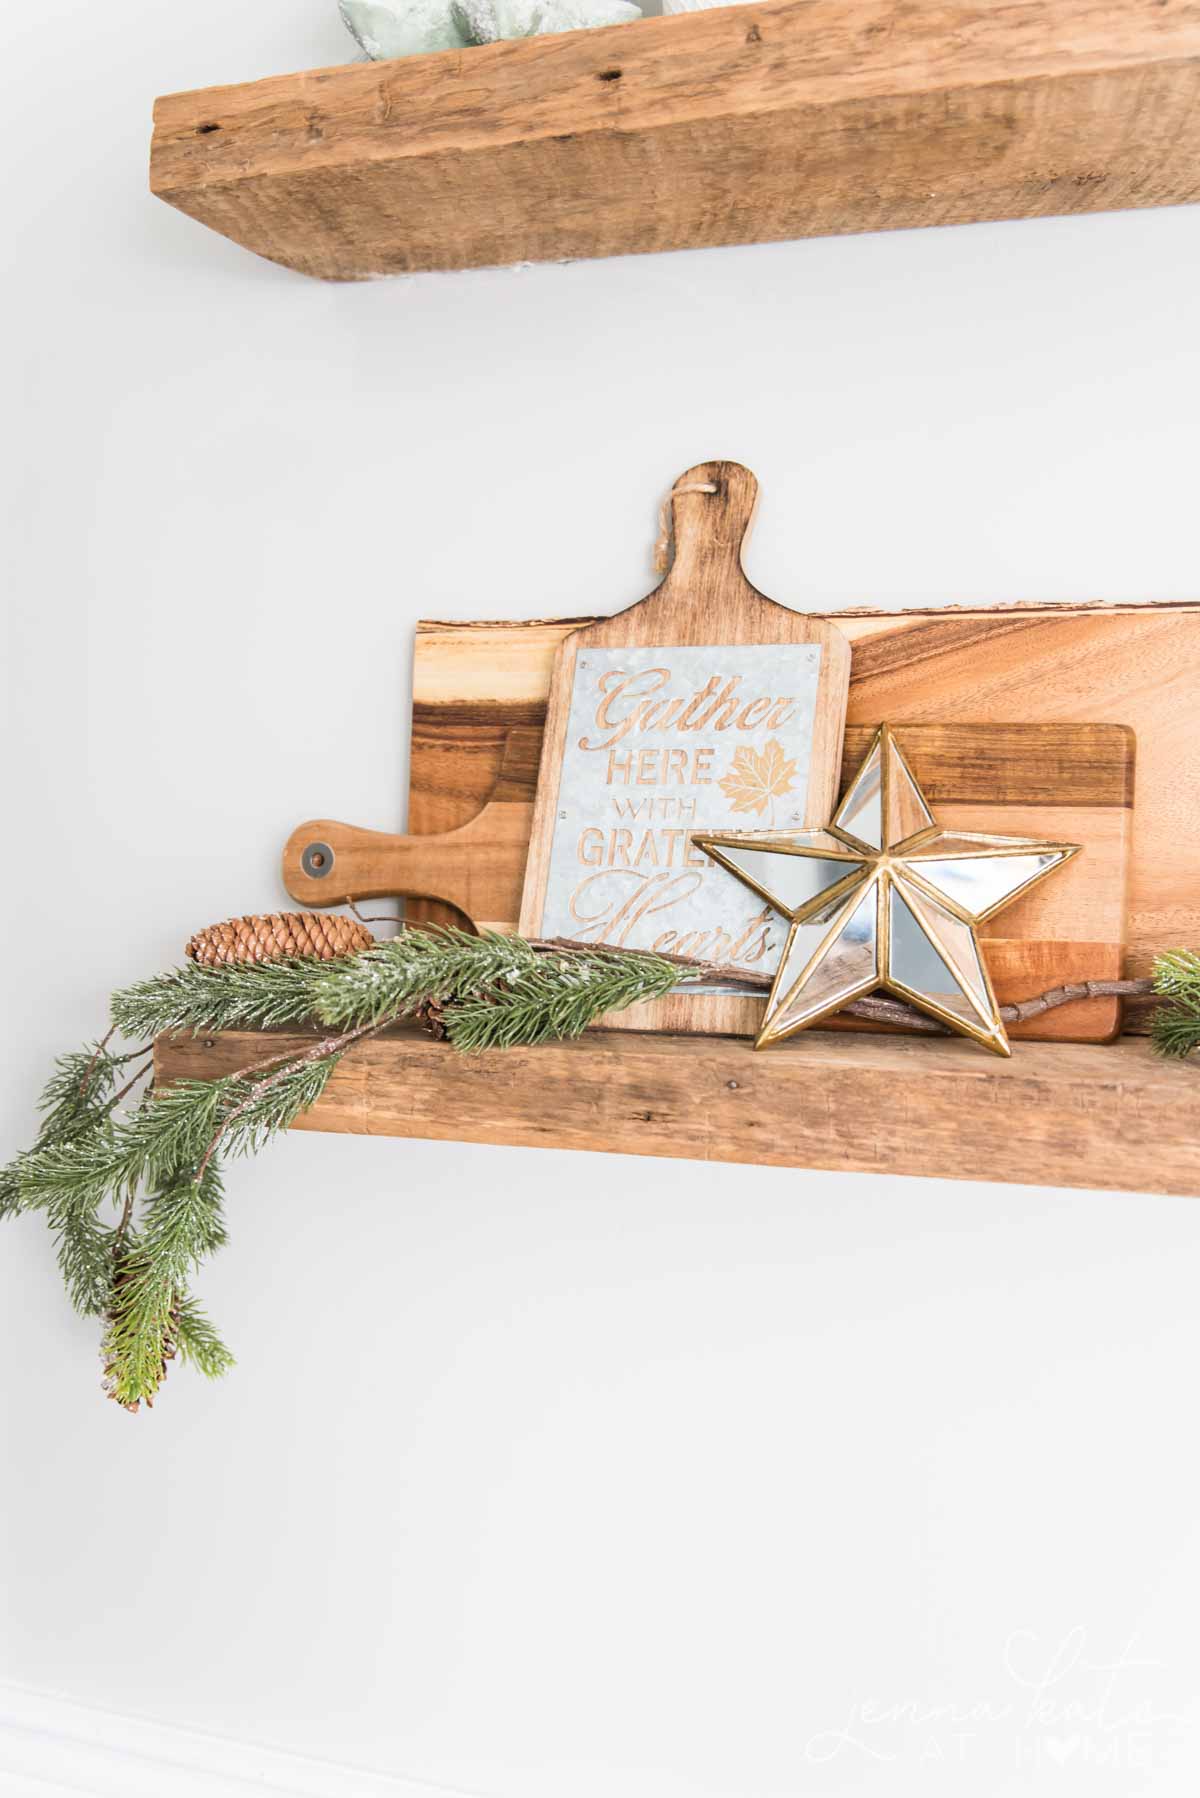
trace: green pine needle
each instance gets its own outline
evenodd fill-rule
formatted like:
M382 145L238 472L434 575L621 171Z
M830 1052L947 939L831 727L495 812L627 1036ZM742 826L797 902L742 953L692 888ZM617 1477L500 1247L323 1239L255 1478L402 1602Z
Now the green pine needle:
M451 928L405 932L392 941L328 966L315 994L319 1021L341 1030L403 1018L429 999L442 1005L450 1040L463 1051L534 1044L579 1035L595 1017L671 991L683 978L678 966L656 956L608 950L550 953L537 951L521 938L488 933L475 936Z
M97 1043L59 1057L37 1104L43 1118L34 1143L35 1152L66 1143L99 1128L111 1109L113 1091L120 1068L133 1057L111 1055L103 1044ZM0 1169L0 1218L15 1215L29 1205L21 1180L20 1159Z
M234 1357L221 1340L206 1315L189 1293L184 1293L178 1299L175 1320L176 1343L179 1359L195 1368L208 1379L219 1379L235 1365Z
M96 1208L107 1201L118 1201L140 1185L157 1186L170 1180L179 1168L197 1164L213 1137L236 1078L229 1076L211 1083L188 1081L146 1096L132 1114L124 1120L105 1119L90 1130L71 1139L32 1151L18 1162L18 1176L27 1207L71 1206Z
M17 1215L23 1207L19 1179L15 1163L0 1167L0 1219Z
M315 1014L314 993L332 964L312 959L295 959L269 963L229 965L211 968L193 964L149 978L117 992L111 998L112 1023L126 1036L151 1038L163 1032L188 1030L267 1029L311 1021Z
M665 995L694 976L656 955L610 949L538 950L520 938L438 929L409 931L351 957L204 968L190 965L129 986L111 999L114 1029L142 1042L168 1031L323 1029L326 1033L272 1063L265 1038L261 1066L211 1081L179 1080L124 1109L119 1102L130 1068L146 1050L115 1054L106 1041L59 1058L41 1100L42 1123L32 1148L0 1171L0 1217L37 1209L52 1232L65 1287L77 1310L106 1317L106 1381L113 1396L130 1408L152 1401L173 1353L210 1378L226 1373L234 1360L189 1290L196 1268L226 1241L218 1160L255 1153L319 1099L350 1035L409 1017L427 1001L437 1005L454 1048L470 1053L575 1037L596 1018ZM1178 1057L1200 1047L1200 955L1176 951L1156 963L1155 1046Z
M42 1208L55 1245L56 1256L70 1302L83 1315L100 1315L106 1307L112 1274L111 1259L114 1231L99 1221L90 1193L75 1187L38 1191L26 1185L24 1176L32 1158L28 1155L0 1170L0 1218L38 1207ZM52 1155L78 1144L107 1140L114 1088L121 1070L134 1056L112 1054L102 1042L59 1057L38 1103L43 1118L32 1153Z
M411 1014L424 1000L443 1001L453 996L481 992L508 983L535 960L535 952L521 939L486 933L476 936L450 927L428 930L406 930L389 942L326 965L316 992L316 1015L324 1025L341 1030L398 1019Z
M1190 951L1172 951L1157 957L1154 969L1155 992L1168 1002L1157 1007L1152 1016L1152 1038L1158 1051L1168 1057L1184 1057L1200 1046L1200 956Z
M190 964L116 992L110 1005L114 1030L142 1043L164 1032L319 1027L334 1034L278 1064L212 1081L179 1080L122 1110L117 1101L129 1067L145 1050L117 1053L104 1042L59 1058L41 1100L42 1124L32 1148L0 1172L0 1216L39 1210L51 1230L67 1295L79 1312L106 1317L106 1379L113 1396L129 1407L152 1401L172 1351L212 1378L226 1371L233 1359L188 1289L195 1267L226 1240L216 1159L255 1153L319 1099L344 1047L342 1035L408 1017L426 1000L440 1004L452 1044L466 1052L576 1036L597 1016L670 991L682 979L677 967L656 957L609 950L541 953L519 938L448 930L410 931L353 957L203 968Z
M38 1146L69 1139L97 1116L113 1093L118 1074L125 1058L111 1054L103 1044L96 1043L58 1057L52 1074L37 1105L43 1119L38 1137Z
M117 1238L115 1227L102 1223L88 1205L64 1201L46 1206L47 1223L55 1243L56 1257L69 1299L74 1309L82 1316L102 1316L109 1302L113 1270L113 1253Z
M649 955L624 957L597 952L586 956L533 954L516 962L501 984L457 999L445 1009L445 1021L451 1043L464 1052L498 1049L577 1037L598 1017L641 1001L665 996L680 982L679 966Z
M256 1154L269 1138L283 1130L319 1099L341 1055L336 1052L308 1062L300 1060L257 1079L232 1078L223 1115L222 1153L227 1157ZM201 1088L207 1083L187 1082L190 1088Z
M175 1348L178 1303L190 1274L203 1257L226 1240L221 1214L222 1188L216 1162L211 1160L199 1180L191 1167L180 1168L148 1203L140 1236L124 1245L116 1258L104 1352L107 1389L117 1402L129 1408L154 1398Z

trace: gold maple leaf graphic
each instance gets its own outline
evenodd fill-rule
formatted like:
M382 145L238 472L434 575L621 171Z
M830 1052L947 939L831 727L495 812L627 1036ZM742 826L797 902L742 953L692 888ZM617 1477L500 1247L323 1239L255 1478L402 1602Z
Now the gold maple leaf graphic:
M798 766L794 759L785 759L783 748L778 741L770 739L760 754L748 746L739 747L734 754L730 770L717 784L730 801L733 813L752 812L761 817L776 797L781 797L793 789Z

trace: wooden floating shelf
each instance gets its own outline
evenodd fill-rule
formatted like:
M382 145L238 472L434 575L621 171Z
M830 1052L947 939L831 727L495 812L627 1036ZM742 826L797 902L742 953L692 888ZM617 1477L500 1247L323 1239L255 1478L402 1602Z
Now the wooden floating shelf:
M1194 1066L1162 1060L1144 1041L1127 1038L1107 1047L1025 1042L1005 1061L962 1041L808 1032L779 1050L755 1053L747 1040L592 1031L576 1042L467 1057L419 1032L395 1029L355 1046L337 1067L320 1102L298 1128L504 1145L584 1149L700 1160L1191 1195L1200 1195L1200 1079ZM230 1033L160 1037L156 1052L157 1079L215 1078L314 1039L298 1033Z
M243 246L302 273L334 279L799 238L817 235L1176 204L1200 199L1200 0L1026 0L896 5L893 0L769 0L596 30L497 43L473 50L340 67L165 97L156 103L150 182L155 194Z

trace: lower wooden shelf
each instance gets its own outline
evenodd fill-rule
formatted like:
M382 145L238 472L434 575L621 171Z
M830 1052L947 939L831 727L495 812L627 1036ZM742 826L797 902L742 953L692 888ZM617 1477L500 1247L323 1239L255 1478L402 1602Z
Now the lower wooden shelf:
M577 1042L467 1057L415 1030L397 1028L349 1050L318 1104L297 1128L506 1145L566 1148L780 1166L1200 1195L1200 1072L1192 1065L1161 1060L1144 1041L1126 1038L1107 1046L1023 1043L1004 1061L967 1042L811 1032L774 1051L755 1053L747 1040L593 1031ZM300 1033L227 1032L212 1036L165 1035L155 1048L158 1079L214 1078L313 1039Z

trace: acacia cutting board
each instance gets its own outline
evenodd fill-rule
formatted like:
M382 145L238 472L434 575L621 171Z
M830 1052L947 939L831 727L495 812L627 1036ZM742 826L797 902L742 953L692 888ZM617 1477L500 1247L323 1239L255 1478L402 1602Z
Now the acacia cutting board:
M896 735L941 824L951 830L979 830L1081 843L1085 852L980 929L986 958L1002 1005L1068 982L1121 976L1133 813L1135 743L1132 732L1120 725L929 725L901 726ZM1119 1028L1119 1001L1100 999L1057 1010L1010 1029L1014 1039L1105 1041ZM505 857L493 860L485 905L494 914L514 889L518 847L514 836ZM482 720L478 740L458 738L453 758L460 786L473 760L482 767L492 758ZM838 792L848 783L873 734L873 725L847 728ZM516 820L515 761L509 757L503 793L485 808L489 815L502 803ZM424 889L432 891L438 880L438 837L430 837ZM762 1001L741 1000L750 1021L735 1028L751 1030ZM515 726L527 743L519 762L529 771L528 726ZM436 732L436 721L426 714L421 729ZM434 760L427 734L420 758ZM449 897L453 890L443 877L437 891ZM410 904L408 912L431 916L429 909ZM501 929L516 926L512 916L499 920ZM409 837L407 855L424 839Z
M675 548L668 572L653 593L617 614L571 632L559 645L552 674L520 918L524 936L559 936L648 948L664 932L691 945L725 945L723 954L759 959L767 911L746 889L730 885L689 840L694 829L774 823L825 824L832 808L840 763L850 664L850 646L836 626L784 607L753 588L742 570L741 553L756 510L759 483L741 464L720 460L694 466L680 476L671 493ZM755 1028L761 1004L734 991L680 992L621 1012L623 1028L727 1034Z
M1034 605L833 613L853 647L848 723L925 721L1046 722L1106 721L1130 725L1137 739L1137 786L1126 932L1126 976L1148 976L1156 955L1174 946L1200 951L1200 737L1195 724L1200 683L1200 602L1169 602L1137 605ZM422 622L417 628L413 680L413 726L409 797L411 830L447 829L477 813L495 782L502 743L512 725L537 728L543 718L553 656L564 635L581 620L504 622ZM1146 1013L1126 1003L1124 1029L1144 1030ZM447 916L434 907L415 904L415 917Z
M1080 842L1086 852L981 928L985 953L1001 1003L1031 996L1061 982L1119 976L1132 818L1134 745L1131 731L1109 725L911 725L898 732L906 754L941 823L954 830L977 829ZM398 893L431 895L439 916L506 932L516 928L535 791L539 734L530 726L513 726L501 740L497 781L490 798L464 826L422 835L396 836L314 819L294 832L284 853L284 879L290 893L303 903L320 905ZM1118 1028L1118 1002L1097 1000L1048 1013L1010 1031L1015 1038L1104 1041ZM446 758L463 780L473 763L484 769L493 760L485 739L458 741ZM844 789L872 736L872 727L848 728L838 788ZM305 850L316 844L332 853L332 861L314 876L304 871ZM753 1030L761 1000L745 999L746 1030ZM436 909L410 900L409 912ZM421 757L437 760L427 743Z

